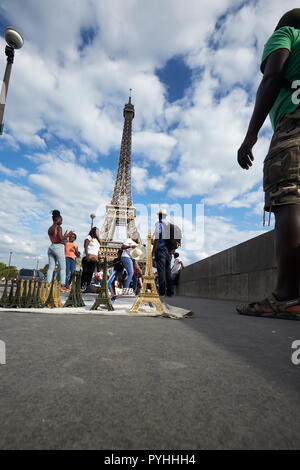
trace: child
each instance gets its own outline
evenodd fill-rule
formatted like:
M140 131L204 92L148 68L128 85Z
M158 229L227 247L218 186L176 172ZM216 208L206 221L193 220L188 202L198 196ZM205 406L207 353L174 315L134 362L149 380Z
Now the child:
M80 254L78 250L78 245L74 243L77 237L75 233L71 233L69 237L69 241L65 244L66 268L66 288L69 289L72 278L72 274L76 269L76 265L75 258L80 256Z

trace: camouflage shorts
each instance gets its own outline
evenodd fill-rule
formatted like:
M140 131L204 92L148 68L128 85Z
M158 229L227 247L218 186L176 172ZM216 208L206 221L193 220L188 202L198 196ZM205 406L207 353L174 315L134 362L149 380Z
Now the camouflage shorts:
M277 206L289 204L300 204L300 112L300 108L292 113L286 114L277 125L271 141L269 151L264 161L264 165L263 188L265 192L265 205L264 210L271 212Z

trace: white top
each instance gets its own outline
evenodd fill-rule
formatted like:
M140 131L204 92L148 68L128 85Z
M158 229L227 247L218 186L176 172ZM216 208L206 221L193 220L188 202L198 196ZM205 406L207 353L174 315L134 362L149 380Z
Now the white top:
M127 257L131 258L130 252L131 254L131 249L138 245L136 244L138 243L134 242L131 238L129 238L122 244L124 245L132 247L122 251L122 257Z
M91 255L95 255L98 256L98 252L99 252L100 245L97 239L96 238L92 238L89 234L85 239L85 240L89 240L90 242L88 245L87 249L87 253Z
M164 239L165 240L170 238L170 224L168 220L164 219L162 219L162 239ZM159 231L160 233L159 226L160 222L158 220L155 225L155 230L154 237L155 239L159 239Z
M179 272L182 268L181 262L182 262L180 258L178 256L176 259L175 257L173 268L172 266L171 273L173 273L174 274Z

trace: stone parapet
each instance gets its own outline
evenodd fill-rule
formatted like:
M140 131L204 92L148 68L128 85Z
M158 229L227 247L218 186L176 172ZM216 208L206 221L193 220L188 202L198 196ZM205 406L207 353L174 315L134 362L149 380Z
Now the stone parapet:
M223 251L186 267L181 273L176 291L177 295L228 300L253 301L263 298L273 290L276 282L277 268L275 257L274 240L274 232L273 230Z

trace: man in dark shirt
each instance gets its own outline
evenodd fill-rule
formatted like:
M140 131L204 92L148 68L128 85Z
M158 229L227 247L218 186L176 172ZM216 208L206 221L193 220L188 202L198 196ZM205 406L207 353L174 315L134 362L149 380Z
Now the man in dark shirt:
M166 295L170 297L173 296L174 290L173 284L171 278L171 264L172 254L169 250L167 241L170 237L170 224L166 219L167 215L167 211L164 209L160 209L157 215L159 216L159 220L156 224L155 228L154 243L152 254L152 256L155 260L158 275L159 291L159 295L162 296Z

